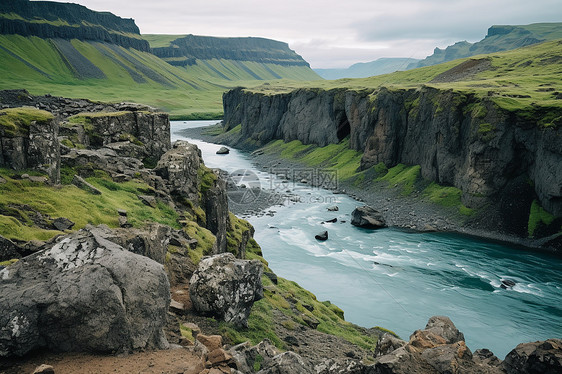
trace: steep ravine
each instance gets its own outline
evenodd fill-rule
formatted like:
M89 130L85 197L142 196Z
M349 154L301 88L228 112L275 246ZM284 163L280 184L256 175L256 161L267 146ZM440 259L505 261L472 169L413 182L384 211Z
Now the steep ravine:
M225 129L230 130L241 124L238 146L260 146L277 139L286 141L299 140L304 144L329 145L349 137L349 148L363 153L360 169L365 170L383 162L389 168L401 163L421 166L421 177L431 181L459 188L462 192L462 201L467 207L487 211L483 218L490 230L526 238L530 207L535 199L545 210L559 218L562 214L562 137L557 126L544 126L543 119L555 113L545 113L538 108L524 112L511 112L500 108L490 99L454 91L424 87L419 89L384 89L359 91L342 89L300 89L285 93L268 94L241 89L231 90L223 95ZM556 234L556 225L554 231L544 231L543 236ZM560 226L558 218L554 224Z

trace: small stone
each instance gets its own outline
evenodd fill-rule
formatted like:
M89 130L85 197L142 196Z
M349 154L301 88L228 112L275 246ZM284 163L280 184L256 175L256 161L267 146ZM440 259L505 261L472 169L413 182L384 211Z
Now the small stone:
M4 178L0 177L0 184L5 184L7 182Z
M29 174L22 174L21 177L21 179L28 179L30 177Z
M156 208L157 204L156 202L156 198L154 196L144 195L139 195L138 198L146 205L151 207Z
M118 209L117 211L120 217L121 216L125 216L126 218L127 214L127 211L123 209Z
M225 147L221 147L220 149L216 151L216 154L229 154L230 150L229 149Z
M332 207L328 207L327 210L330 211L339 211L339 207L337 206L330 206Z
M45 364L43 364L39 366L33 371L33 374L54 374L55 372L53 366Z
M75 224L75 223L68 219L63 217L59 217L54 220L53 223L54 228L61 231L70 230Z
M176 301L172 299L170 303L170 309L171 309L176 312L181 312L181 313L185 312L185 306L183 303Z
M89 183L84 180L84 179L77 175L74 175L72 182L72 184L76 186L81 189L85 190L90 193L97 195L102 195L101 191Z
M218 335L207 335L199 334L196 339L201 343L211 352L222 347L222 336Z
M217 348L209 353L208 358L208 359L214 367L215 366L219 364L228 362L232 360L232 355L227 352L223 349L221 348Z
M128 218L125 216L120 216L122 215L118 216L118 220L120 227L124 228L128 228L133 226L128 222Z
M48 178L43 176L28 176L28 178L31 182L40 183L46 183L48 180Z

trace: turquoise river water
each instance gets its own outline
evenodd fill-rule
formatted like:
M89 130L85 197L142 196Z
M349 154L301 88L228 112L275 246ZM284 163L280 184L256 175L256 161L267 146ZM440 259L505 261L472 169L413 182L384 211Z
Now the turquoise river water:
M254 173L263 188L282 187L283 191L291 191L296 197L270 209L275 214L245 217L256 229L255 237L272 269L280 276L295 281L315 294L319 300L329 300L343 309L347 320L365 327L381 326L392 330L406 340L413 331L424 327L429 317L436 315L447 315L463 333L470 349L489 348L501 359L519 343L550 338L562 338L562 259L505 245L450 233L417 233L391 228L372 231L350 226L350 212L361 203L347 196L301 184L279 180L273 175L255 168L248 154L232 149L229 155L216 155L219 145L183 137L176 133L184 128L209 125L217 121L174 121L172 125L172 140L183 139L197 144L201 150L206 165L239 175L241 169ZM314 239L314 235L324 230L328 231L330 238L322 243ZM506 289L500 287L502 279L510 279L516 283L514 287ZM326 209L336 204L340 211L332 212ZM333 218L339 219L336 223L320 223Z

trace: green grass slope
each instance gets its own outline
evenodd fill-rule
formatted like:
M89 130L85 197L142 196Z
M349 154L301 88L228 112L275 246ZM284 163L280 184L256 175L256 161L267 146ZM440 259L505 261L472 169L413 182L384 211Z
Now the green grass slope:
M0 89L15 89L24 88L36 95L49 94L68 97L117 102L130 101L152 105L170 113L173 118L219 118L222 114L222 93L230 88L242 85L249 87L261 84L266 80L299 80L312 79L317 76L306 66L287 66L249 61L236 61L220 59L197 60L196 64L184 67L171 65L153 54L104 42L54 39L45 39L34 36L0 35Z
M428 66L461 58L484 54L510 50L546 41L558 39L562 38L562 23L535 23L537 24L510 26L512 25L496 25L489 28L488 33L484 39L475 43L471 43L464 41L458 42L444 49L436 48L433 54L420 62L410 65L410 68Z
M399 89L407 89L425 86L471 93L481 97L488 96L501 107L510 110L527 111L532 114L539 108L562 109L562 82L560 78L562 71L562 40L555 40L513 50L452 61L437 65L361 79L342 79L333 81L295 82L291 84L271 84L259 86L250 90L272 94L291 91L300 88L315 88L324 89L345 88L353 90L374 90L384 87Z

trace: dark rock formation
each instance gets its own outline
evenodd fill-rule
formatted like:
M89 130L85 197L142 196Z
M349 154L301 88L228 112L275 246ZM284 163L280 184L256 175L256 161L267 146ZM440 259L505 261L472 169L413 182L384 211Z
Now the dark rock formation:
M188 253L195 242L184 232L180 230L175 230L168 226L157 223L150 223L141 228L127 228L111 229L102 225L89 229L98 236L115 243L133 253L147 257L163 265L170 283L172 287L180 283L187 284L196 269ZM173 250L170 250L170 245L174 246Z
M0 2L0 13L9 14L16 14L20 18L10 17L0 17L0 34L17 34L25 36L36 36L42 38L52 38L90 40L105 42L122 46L126 48L133 48L143 51L151 51L148 42L142 39L138 28L132 19L124 19L107 12L97 12L77 4L42 1L13 0ZM30 22L38 19L46 22ZM59 24L63 20L67 25Z
M326 230L315 235L315 239L320 241L324 241L328 239L328 233Z
M362 206L354 209L352 213L351 223L352 225L364 228L373 229L383 228L386 227L386 223L381 213L371 207L367 206Z
M226 189L226 180L221 178L219 171L213 170L214 175L217 177L213 179L213 184L207 189L203 191L203 204L206 215L206 220L205 227L215 234L217 240L216 253L222 253L226 251L227 245L227 231L229 227L229 220L228 197ZM239 252L239 254L243 252L245 253L245 247L243 246ZM246 242L250 238L246 237Z
M229 154L230 150L226 147L221 147L220 149L216 151L216 154Z
M190 296L194 309L200 313L213 315L239 326L246 326L251 307L255 301L260 300L263 296L263 290L261 279L263 268L262 263L256 260L250 261L236 259L230 252L202 259L190 281Z
M562 143L560 126L541 127L538 121L549 113L543 108L532 109L522 114L501 109L490 98L479 98L469 94L424 87L420 89L402 90L379 89L362 91L343 89L298 89L291 92L277 94L254 92L238 88L223 94L225 130L241 125L239 145L246 141L263 145L274 139L298 140L305 144L328 145L349 137L349 147L363 153L361 168L365 170L381 162L390 168L398 164L420 165L422 178L462 189L462 203L473 208L487 206L490 210L486 224L498 231L527 237L528 214L534 195L545 209L556 216L562 215ZM561 116L555 108L550 115Z
M549 340L520 344L507 355L501 366L507 374L553 374L562 372L562 339L547 339Z
M167 345L162 329L165 323L168 306L170 301L168 280L161 265L145 257L134 254L88 230L82 230L63 238L52 247L34 254L0 271L0 308L3 312L0 316L0 357L21 356L34 349L44 347L57 351L88 351L101 352L124 351L154 347L162 348Z

